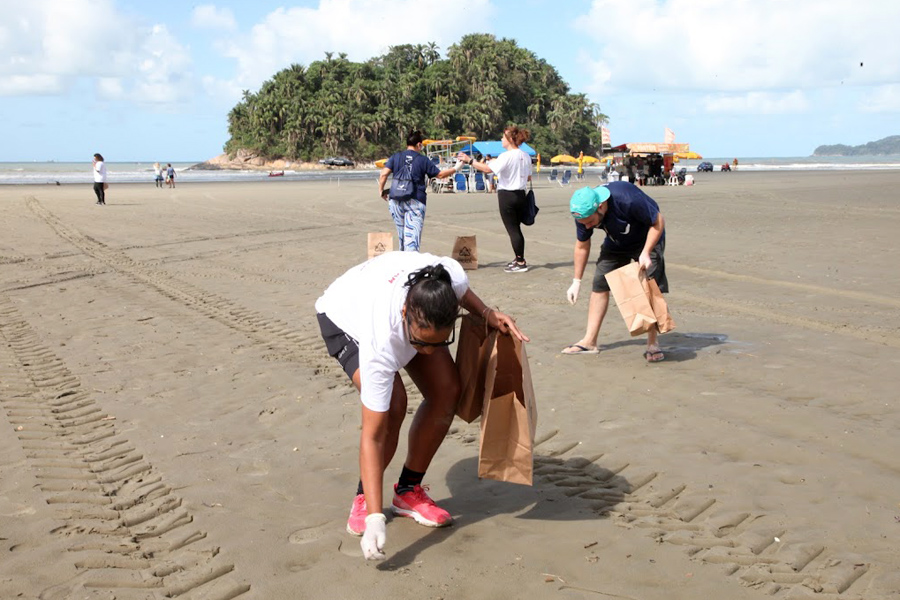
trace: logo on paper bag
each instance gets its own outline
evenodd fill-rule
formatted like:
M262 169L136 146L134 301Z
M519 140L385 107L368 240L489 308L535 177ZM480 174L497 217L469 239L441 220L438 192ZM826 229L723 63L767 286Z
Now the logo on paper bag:
M472 258L470 249L464 245L458 252L459 262L464 263L472 262Z
M385 252L386 250L385 245L381 242L380 242L375 245L374 249L374 253L377 254L381 254Z

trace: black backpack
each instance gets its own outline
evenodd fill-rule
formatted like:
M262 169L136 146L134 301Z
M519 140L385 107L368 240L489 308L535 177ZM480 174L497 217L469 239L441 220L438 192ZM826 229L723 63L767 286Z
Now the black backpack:
M394 171L389 194L389 198L396 201L409 201L415 197L415 185L412 179L412 174L411 172L413 161L418 157L411 154L401 154L400 158L403 160L403 164L395 171Z

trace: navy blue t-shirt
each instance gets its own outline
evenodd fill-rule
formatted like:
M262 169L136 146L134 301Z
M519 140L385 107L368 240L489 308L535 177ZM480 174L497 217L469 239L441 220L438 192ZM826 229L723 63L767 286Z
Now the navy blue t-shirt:
M423 203L426 203L426 193L425 176L435 177L439 174L440 169L426 157L418 152L411 150L407 150L396 153L389 158L385 165L387 168L391 169L392 173L391 177L395 176L406 163L411 160L411 176L415 189L416 199Z
M658 203L630 182L616 181L607 184L611 196L606 201L608 208L605 216L597 227L606 231L606 237L603 243L604 248L615 251L633 251L643 248L649 231L660 213ZM587 241L593 236L593 230L576 221L576 234L579 241ZM666 237L664 230L660 242Z

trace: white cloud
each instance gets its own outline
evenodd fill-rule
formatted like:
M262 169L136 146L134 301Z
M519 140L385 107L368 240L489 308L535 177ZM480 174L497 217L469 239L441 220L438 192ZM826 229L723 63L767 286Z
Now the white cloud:
M163 26L152 26L138 21L118 11L113 0L33 0L27 3L15 3L3 8L3 22L0 26L0 75L0 95L65 94L80 77L94 81L99 97L103 99L133 99L150 103L176 102L185 98L191 93L190 76L191 62L188 50L170 35Z
M706 112L740 115L749 114L764 115L805 112L809 107L809 103L804 93L800 91L796 91L788 93L752 92L741 94L726 94L707 96L702 100Z
M900 84L892 84L879 87L867 95L866 99L861 102L860 107L860 111L871 113L900 113Z
M750 91L818 88L842 85L870 85L900 81L900 38L894 31L900 19L900 2L859 2L852 5L818 0L760 0L723 2L719 0L594 0L588 13L574 20L575 28L597 39L596 59L586 65L593 77L592 91L596 93L612 89L647 90Z
M237 25L232 11L228 8L219 8L211 4L195 6L191 16L191 24L196 27L201 28L230 30L234 30Z
M41 74L37 75L0 75L0 96L37 95L55 95L61 92L65 86L64 79L60 76L48 74Z
M104 100L122 100L125 96L125 90L121 79L113 77L99 77L96 82L98 97Z
M346 53L350 60L363 61L386 52L390 46L435 42L443 52L463 35L472 31L473 22L489 24L496 13L489 0L470 0L464 4L448 4L434 1L400 0L387 4L380 0L320 0L317 8L294 7L277 9L253 27L248 34L230 38L220 44L221 53L237 62L235 78L229 82L207 82L207 87L225 87L233 90L256 89L262 82L293 63L307 64L324 58L324 52Z

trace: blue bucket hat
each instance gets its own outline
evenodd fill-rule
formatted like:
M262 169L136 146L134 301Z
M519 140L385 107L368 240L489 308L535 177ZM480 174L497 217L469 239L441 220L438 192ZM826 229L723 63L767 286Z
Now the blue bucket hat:
M602 203L606 201L610 196L610 190L605 186L599 186L595 188L586 187L576 190L573 194L570 200L570 211L575 219L581 219L586 218L594 214Z

